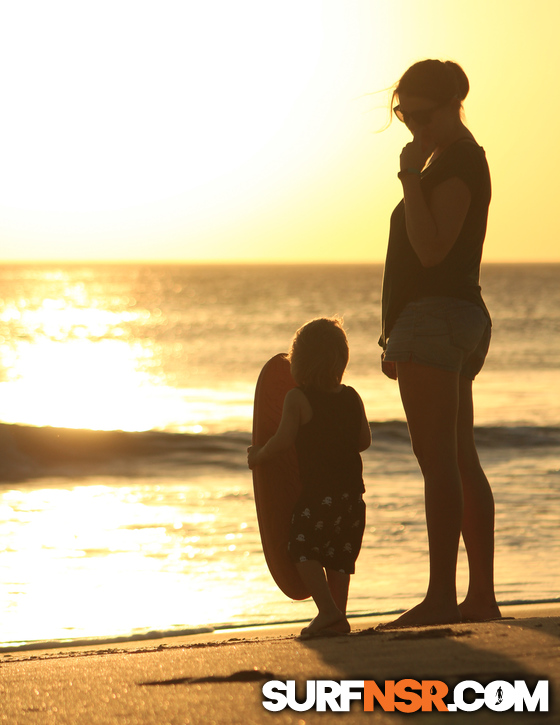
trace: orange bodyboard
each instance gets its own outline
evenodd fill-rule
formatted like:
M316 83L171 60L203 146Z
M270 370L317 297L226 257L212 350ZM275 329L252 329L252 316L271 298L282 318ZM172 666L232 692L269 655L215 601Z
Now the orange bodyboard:
M260 533L265 559L271 574L279 588L291 599L300 600L308 598L310 593L302 581L293 562L289 559L288 552L289 529L293 510L301 492L296 450L293 446L288 451L253 469L253 487ZM290 364L285 354L278 354L269 360L262 369L257 382L255 394L252 437L253 445L262 446L275 434L281 419L285 394L296 386L290 372Z

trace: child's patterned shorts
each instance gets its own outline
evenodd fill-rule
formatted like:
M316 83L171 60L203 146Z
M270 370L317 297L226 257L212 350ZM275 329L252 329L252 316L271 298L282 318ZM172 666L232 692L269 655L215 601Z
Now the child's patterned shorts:
M304 496L297 502L291 521L288 551L291 560L297 563L309 560L317 560L326 568L348 574L354 574L356 560L360 550L365 526L365 505L361 494L338 493L314 498Z

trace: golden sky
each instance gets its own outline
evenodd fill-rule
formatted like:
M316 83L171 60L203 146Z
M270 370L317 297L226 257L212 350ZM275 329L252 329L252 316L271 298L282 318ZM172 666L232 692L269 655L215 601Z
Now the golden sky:
M387 93L368 94L391 87L410 64L426 57L457 60L468 74L472 88L464 106L468 125L487 153L495 186L484 258L488 261L560 261L560 217L558 213L560 97L556 90L560 56L560 4L555 0L168 0L97 0L93 2L24 0L0 3L0 234L3 260L306 261L383 261L390 213L403 194L396 175L400 150L410 137L400 122L377 134L386 121Z

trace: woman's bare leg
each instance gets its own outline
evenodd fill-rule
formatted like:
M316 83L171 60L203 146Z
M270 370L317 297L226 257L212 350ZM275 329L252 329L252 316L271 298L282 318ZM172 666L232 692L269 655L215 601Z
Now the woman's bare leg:
M463 511L462 486L457 453L457 423L459 403L459 374L432 367L406 362L397 364L399 387L407 419L413 449L423 473L425 485L425 506L429 545L430 576L428 589L425 599L394 622L394 626L413 626L457 622L461 617L456 600L456 566Z
M500 617L500 611L495 598L493 573L494 565L494 501L490 485L480 463L474 440L474 419L472 389L472 381L466 378L460 378L459 386L460 396L458 423L458 458L463 488L464 506L462 532L469 563L469 588L464 602L459 606L463 619L483 620Z

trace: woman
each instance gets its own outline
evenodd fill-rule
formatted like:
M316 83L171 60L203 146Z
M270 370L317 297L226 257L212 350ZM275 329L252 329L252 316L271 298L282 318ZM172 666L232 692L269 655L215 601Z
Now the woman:
M392 214L383 286L382 319L383 372L398 382L414 450L425 480L425 504L429 544L430 576L426 599L394 621L393 626L409 626L495 618L500 616L494 593L493 572L494 542L494 503L489 483L481 467L474 442L472 381L483 365L490 341L491 320L480 293L479 270L491 193L490 178L485 155L462 120L462 103L470 87L465 73L456 63L427 60L412 65L402 76L393 94L394 113L409 129L414 139L401 150L399 175L405 196ZM459 539L462 533L467 552L470 578L467 596L459 607L456 594L456 569Z

